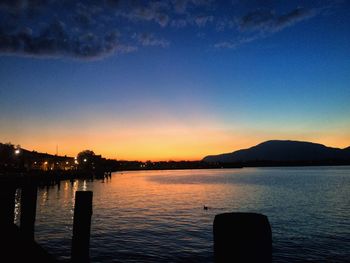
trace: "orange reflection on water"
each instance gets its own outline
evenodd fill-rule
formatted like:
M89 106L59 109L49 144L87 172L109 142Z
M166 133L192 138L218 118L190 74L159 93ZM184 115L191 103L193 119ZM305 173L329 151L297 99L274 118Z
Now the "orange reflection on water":
M49 235L56 236L57 229L51 226L59 226L59 236L67 240L71 240L75 191L82 190L93 190L93 213L91 227L96 239L100 238L113 241L115 247L122 243L132 249L135 242L141 249L146 246L155 247L154 242L164 239L186 249L190 243L203 244L203 235L200 231L206 231L205 236L210 236L212 223L216 214L226 212L230 212L250 198L248 192L253 192L249 185L243 189L240 185L232 183L226 184L229 179L237 173L244 174L245 169L217 170L175 170L153 171L118 172L113 174L111 179L88 181L78 180L71 182L64 182L64 186L60 190L47 192L49 197L45 204L40 203L37 219L38 227L44 235L38 238L44 240ZM204 205L210 208L207 210L202 209ZM65 246L69 247L71 243L67 242ZM255 191L254 196L259 196ZM104 246L103 242L98 246Z
M215 178L216 175L211 170L178 170L176 171L144 171L120 173L115 173L109 191L111 200L110 204L111 208L116 205L120 207L132 210L137 210L141 213L147 214L161 210L162 212L169 211L176 209L183 211L201 211L204 205L214 208L224 209L223 204L214 201L220 199L218 195L227 195L228 187L221 183L211 183ZM229 189L231 196L234 197L235 193L240 194L241 191L238 186L232 185Z

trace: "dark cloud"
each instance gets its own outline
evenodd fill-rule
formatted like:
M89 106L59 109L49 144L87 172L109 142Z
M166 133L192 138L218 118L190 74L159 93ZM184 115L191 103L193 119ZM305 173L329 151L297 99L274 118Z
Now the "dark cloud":
M320 13L321 8L296 8L284 14L273 11L273 1L264 9L259 8L263 1L251 0L248 6L245 1L179 0L83 0L0 0L0 53L42 57L56 57L65 56L79 58L96 58L115 53L122 53L135 51L137 46L141 47L151 46L163 48L169 46L169 41L156 36L166 32L169 37L169 31L177 29L180 35L180 28L192 27L193 36L198 36L198 29L205 30L212 28L215 34L222 36L232 34L232 38L215 44L214 48L235 48L241 45L263 38L308 19ZM243 5L244 5L246 15L242 15L242 10L238 11L234 8ZM151 33L136 34L141 31L146 31ZM250 12L254 9L258 11Z
M0 8L3 9L10 9L8 10L14 9L18 9L22 7L24 1L20 0L3 0L1 1L0 2Z
M67 0L60 1L58 0L0 0L0 11L2 10L8 12L14 13L20 15L32 16L37 15L44 11L50 6L59 5L61 6L66 5Z
M121 1L119 0L106 0L106 4L110 6L111 7L119 7L121 3Z
M216 48L226 48L233 49L245 44L261 39L265 38L282 30L286 28L294 25L300 22L308 19L320 13L320 9L310 9L298 7L285 14L279 15L271 10L260 10L249 13L239 18L235 22L236 26L239 32L242 32L236 38L232 40L219 42L213 45ZM233 24L230 26L234 28ZM221 25L223 29L225 27Z
M91 26L95 22L93 17L95 12L91 11L93 10L84 5L80 3L78 4L77 4L75 13L73 18L77 24L83 27L87 27Z
M112 11L105 12L107 6L114 7L116 11L119 7L119 1L105 0L107 1L87 0L82 2L78 1L34 0L20 0L16 1L10 0L8 1L0 0L0 53L4 55L10 55L12 54L24 56L47 57L59 57L64 56L85 59L92 59L106 56L115 53L125 53L135 51L137 48L132 44L122 40L121 35L116 29L117 25L111 25L106 22L115 16Z
M169 46L170 42L164 39L157 39L153 34L149 33L143 33L139 34L136 34L132 37L138 40L137 41L142 45L145 46L155 46L162 47L164 48Z
M312 17L318 13L318 10L312 9L300 8L298 8L286 14L278 17L275 23L275 30L280 30L286 27L290 26L294 24Z
M291 26L299 22L307 19L313 16L317 13L316 10L303 8L297 8L284 15L278 15L271 10L261 11L256 11L248 14L242 17L239 21L239 26L242 31L248 30L252 30L273 32L280 31L286 27Z
M86 59L96 58L116 52L122 52L122 53L134 51L135 47L124 45L119 41L117 32L109 32L102 36L98 36L92 32L88 32L77 35L73 35L67 32L65 24L60 21L55 21L55 22L47 26L38 34L35 36L30 28L26 28L14 34L6 34L0 29L0 53L25 55L30 56L48 56L52 57L67 56Z
M244 16L240 19L239 24L241 30L249 30L254 29L252 30L260 29L264 27L269 26L270 23L274 21L274 17L275 17L272 11L255 11Z

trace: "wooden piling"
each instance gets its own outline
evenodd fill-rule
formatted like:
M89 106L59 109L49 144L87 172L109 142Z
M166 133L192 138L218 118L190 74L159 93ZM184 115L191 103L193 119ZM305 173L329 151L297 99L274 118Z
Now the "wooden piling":
M0 185L0 225L1 231L7 230L10 226L14 224L14 218L15 198L15 194L16 188L14 184L10 183L2 182L1 180Z
M223 213L215 216L213 229L214 235L214 257L216 263L241 262L259 262L261 263L272 262L272 239L271 228L267 217L261 214L251 213Z
M93 191L77 191L75 198L74 218L73 227L73 234L72 243L71 256L72 262L89 262L89 255L90 235L91 223L92 209L92 205Z
M28 181L23 184L21 191L21 207L20 226L20 230L24 237L25 237L31 240L34 240L34 236L35 222L36 214L37 192L37 186L36 182L32 181Z

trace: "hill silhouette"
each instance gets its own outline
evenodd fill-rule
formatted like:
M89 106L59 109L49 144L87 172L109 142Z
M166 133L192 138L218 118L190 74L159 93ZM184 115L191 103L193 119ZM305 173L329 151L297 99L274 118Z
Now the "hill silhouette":
M334 161L350 161L350 146L344 149L328 147L324 145L315 143L299 141L281 140L270 140L247 149L238 150L231 153L227 153L207 156L203 158L203 162L217 162L226 163L249 162L292 162L311 162Z

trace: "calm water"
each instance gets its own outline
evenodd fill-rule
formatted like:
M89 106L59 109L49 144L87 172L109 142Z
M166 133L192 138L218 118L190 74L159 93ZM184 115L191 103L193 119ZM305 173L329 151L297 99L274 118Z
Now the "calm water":
M273 237L273 257L275 262L350 262L350 167L321 167L301 168L254 168L210 170L147 171L114 173L111 180L90 182L86 181L62 182L60 187L44 188L39 190L36 229L36 240L54 254L64 260L69 259L71 237L74 194L76 190L92 190L94 194L94 212L92 222L91 251L92 262L213 262L212 235L212 225L215 214L236 211L260 212L268 216L272 227ZM210 210L203 210L203 205L209 206Z

